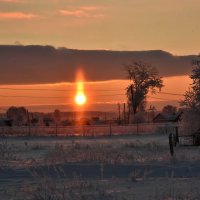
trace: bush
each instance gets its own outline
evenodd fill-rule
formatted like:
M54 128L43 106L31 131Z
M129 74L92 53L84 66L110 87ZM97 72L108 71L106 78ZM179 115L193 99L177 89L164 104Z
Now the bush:
M6 139L5 138L1 138L0 141L0 160L7 161L12 160L16 160L14 148L10 145L8 143Z

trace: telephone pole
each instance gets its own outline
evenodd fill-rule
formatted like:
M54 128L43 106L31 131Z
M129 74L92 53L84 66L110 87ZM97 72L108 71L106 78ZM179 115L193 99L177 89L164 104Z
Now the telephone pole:
M124 105L123 109L124 113L124 124L126 124L126 104L124 102L123 106Z
M121 112L120 103L118 103L118 116L119 124L121 124L121 118L120 115L121 117Z

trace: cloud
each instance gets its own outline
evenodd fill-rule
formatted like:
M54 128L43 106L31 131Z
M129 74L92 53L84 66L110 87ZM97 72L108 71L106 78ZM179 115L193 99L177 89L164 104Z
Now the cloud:
M39 15L32 14L32 13L16 12L0 12L0 20L4 20L4 19L8 20L17 19L25 19L29 20L30 19L39 18Z
M82 6L84 7L80 7L77 9L69 10L67 9L63 9L59 10L59 13L64 16L69 16L79 18L99 18L104 17L104 15L100 13L98 13L94 12L98 10L99 9L95 6Z
M98 9L96 6L83 6L79 8L82 10L91 11L99 10Z
M174 56L169 53L160 50L154 51L116 51L94 50L75 50L63 48L57 49L50 46L12 46L0 45L0 84L31 84L50 83L69 82L73 82L75 77L76 71L81 67L85 73L86 80L91 81L100 81L121 79L126 78L126 74L124 70L123 64L129 64L132 60L148 62L157 68L161 76L171 76L188 75L191 71L191 62L196 56Z
M59 13L64 16L68 16L79 17L88 17L91 16L82 10L68 11L70 10L59 10Z
M0 4L1 2L6 3L26 3L26 1L24 0L0 0Z

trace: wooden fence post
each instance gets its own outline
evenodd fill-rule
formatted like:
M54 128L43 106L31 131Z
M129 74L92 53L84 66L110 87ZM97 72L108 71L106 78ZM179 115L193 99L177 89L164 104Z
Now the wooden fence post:
M112 130L111 121L109 124L109 133L111 137L112 135Z
M176 134L175 132L176 138L176 142L179 143L179 139L178 126L176 126Z
M138 120L136 124L137 130L137 135L139 132L139 125Z
M85 126L83 125L82 129L83 127L83 136L85 136Z
M126 124L126 104L124 102L123 106L124 104L123 108L124 118L124 124Z
M171 132L169 135L169 143L170 153L172 157L174 153L173 144L173 136Z
M56 122L55 126L56 130L56 138L58 135L58 127Z
M31 127L30 120L29 111L27 109L27 115L28 129L28 135L31 136Z

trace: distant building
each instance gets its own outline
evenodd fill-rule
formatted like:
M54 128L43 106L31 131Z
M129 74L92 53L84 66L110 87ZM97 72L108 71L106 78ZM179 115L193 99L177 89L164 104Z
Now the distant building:
M90 121L90 124L93 125L100 125L105 124L105 120L101 120L100 117L92 117Z
M177 122L181 121L181 119L183 112L178 112L176 113L160 113L155 116L152 121L155 123L162 123L173 122Z
M1 118L0 121L0 126L12 126L13 123L12 120L4 118Z

